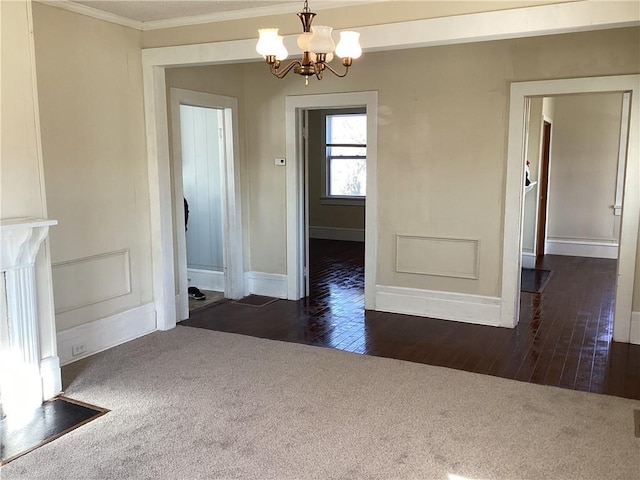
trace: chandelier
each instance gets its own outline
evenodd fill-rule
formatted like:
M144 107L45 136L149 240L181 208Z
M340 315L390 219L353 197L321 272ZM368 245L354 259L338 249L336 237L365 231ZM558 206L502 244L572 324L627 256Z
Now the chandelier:
M281 69L281 62L287 58L288 53L283 41L283 37L278 34L279 28L267 28L259 30L259 37L256 48L257 52L264 57L270 68L271 73L278 78L284 78L290 71L306 77L306 85L310 76L314 76L320 81L323 77L324 70L328 70L338 77L345 77L354 59L359 58L362 52L359 42L359 33L351 31L340 31L340 41L336 47L332 37L332 27L326 26L311 26L313 19L316 15L309 9L308 0L304 0L304 9L297 14L301 21L303 28L303 33L298 36L297 45L303 51L301 60L294 60L285 67ZM334 53L341 58L345 71L341 74L329 65L334 56Z

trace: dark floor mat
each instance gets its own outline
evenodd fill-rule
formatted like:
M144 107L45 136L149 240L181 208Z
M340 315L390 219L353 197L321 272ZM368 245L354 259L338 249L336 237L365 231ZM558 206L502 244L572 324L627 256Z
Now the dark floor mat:
M262 307L278 300L277 298L270 297L266 296L254 295L250 295L235 301L232 303L257 307Z
M79 427L105 414L108 410L61 396L44 403L34 411L30 420L25 424L14 429L11 424L11 418L6 418L0 422L0 465L3 465L42 446Z
M533 293L541 293L550 279L552 271L547 270L523 268L521 272L521 291Z

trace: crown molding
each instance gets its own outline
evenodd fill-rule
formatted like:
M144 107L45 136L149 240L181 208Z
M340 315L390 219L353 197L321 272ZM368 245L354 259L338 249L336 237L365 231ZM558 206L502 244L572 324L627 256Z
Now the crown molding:
M301 4L298 2L285 4L231 11L202 15L144 22L141 30L153 30L178 27L201 24L260 17L284 14L296 13L301 10ZM349 1L324 1L314 3L313 11L320 11L335 8L340 8L359 5L384 2L389 0L353 0Z
M145 31L227 21L267 16L296 13L302 9L299 3L292 3L247 9L191 16L144 22L130 19L66 0L34 0L34 1L54 7L135 29ZM316 3L314 11L320 11L328 9L383 2L389 0L355 0L343 1L329 0Z
M75 13L76 13L123 26L139 30L143 30L144 22L137 21L133 20L80 4L74 3L67 0L34 0L35 2L58 8Z

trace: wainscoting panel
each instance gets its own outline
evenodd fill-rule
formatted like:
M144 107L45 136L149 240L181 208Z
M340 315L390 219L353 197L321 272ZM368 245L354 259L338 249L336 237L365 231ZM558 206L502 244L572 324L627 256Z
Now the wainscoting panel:
M52 265L53 286L55 303L55 313L58 314L95 304L131 293L130 254L128 249L62 262Z
M396 272L404 273L472 279L478 279L479 239L465 239L402 235L396 235Z

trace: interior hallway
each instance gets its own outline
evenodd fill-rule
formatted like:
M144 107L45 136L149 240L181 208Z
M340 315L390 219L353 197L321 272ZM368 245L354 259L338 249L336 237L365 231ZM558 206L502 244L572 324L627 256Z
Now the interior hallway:
M611 342L616 261L612 260L547 255L539 267L553 272L542 294L522 292L520 324L514 329L491 327L419 317L363 310L364 243L311 240L310 297L299 301L278 301L260 308L228 302L192 313L190 319L179 324L285 341L329 347L362 354L386 357L464 370L534 383L640 399L640 346Z

